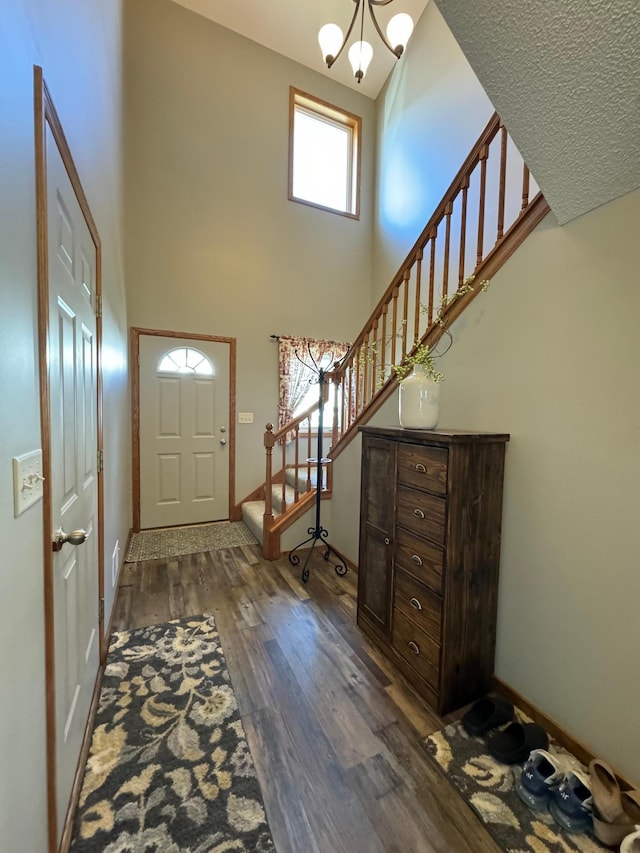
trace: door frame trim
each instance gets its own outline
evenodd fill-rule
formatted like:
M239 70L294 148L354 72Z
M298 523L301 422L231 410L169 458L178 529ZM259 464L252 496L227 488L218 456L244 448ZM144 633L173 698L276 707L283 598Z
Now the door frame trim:
M229 517L233 520L232 516L235 504L235 458L236 436L236 338L138 327L130 327L131 400L132 420L132 484L133 530L139 533L141 512L140 499L140 386L139 363L140 336L150 336L228 344L230 348L229 359Z
M50 129L89 231L96 251L96 383L97 449L103 449L102 371L101 367L102 333L101 305L102 295L102 258L100 237L85 194L62 125L43 75L43 68L34 64L34 106L37 256L38 350L39 384L43 475L43 552L46 722L48 838L49 852L54 853L58 849L56 728L55 723L55 654L52 533L53 527L53 502L51 490L51 423L49 361L49 283L46 130ZM97 476L98 550L98 619L100 654L100 664L97 675L98 681L106 656L103 613L99 605L104 598L104 473L99 470ZM81 763L84 750L80 751L78 769ZM73 800L73 790L69 806Z

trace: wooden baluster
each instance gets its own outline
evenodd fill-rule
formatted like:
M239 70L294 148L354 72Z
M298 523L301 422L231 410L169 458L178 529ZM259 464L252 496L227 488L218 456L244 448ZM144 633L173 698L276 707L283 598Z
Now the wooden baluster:
M295 428L295 452L294 475L294 503L297 503L299 499L299 424L297 424Z
M353 393L354 389L353 372L353 368L355 357L355 353L351 359L348 371L348 388L347 395L348 393L347 408L347 416L345 420L346 427L345 429L350 427L352 423L352 415L354 411L354 404Z
M355 401L354 414L354 419L358 417L360 410L361 388L361 363L360 359L361 355L361 346L359 346L356 351L355 360L354 392Z
M378 353L377 349L378 345L378 320L377 317L374 321L372 334L373 342L371 349L371 397L375 396L377 389L378 361Z
M458 287L461 287L465 278L464 274L465 258L466 236L468 191L469 187L469 177L465 176L462 183L461 216L460 246L459 259Z
M431 245L430 259L429 282L428 311L428 326L432 326L433 320L434 297L435 279L435 248L437 236L437 227L434 228L430 237Z
M263 518L263 524L265 532L271 528L273 521L272 498L272 452L275 441L273 433L273 424L267 423L265 428L264 439L264 444L266 456L265 495L265 510Z
M282 473L281 496L282 505L281 512L283 515L286 511L287 502L286 501L286 435L280 441L282 450L281 454L282 458Z
M524 211L528 206L529 201L530 181L530 173L526 163L523 163L523 172L522 195L522 202L521 211Z
M505 126L501 123L500 169L499 176L499 190L498 205L497 228L497 234L496 243L503 237L504 231L505 198L506 190L506 177L507 155L507 131Z
M410 269L406 269L403 278L404 291L403 298L402 340L402 354L403 360L407 353L408 314L409 289Z
M396 364L396 350L397 328L397 302L399 289L397 285L393 290L392 301L392 327L391 350L391 364Z
M343 379L343 374L339 374L334 372L334 373L330 375L330 380L333 384L334 388L333 411L332 440L331 448L335 447L339 438L339 406L338 399L341 392Z
M421 277L423 254L423 249L421 246L416 253L416 273L415 296L414 338L413 339L413 347L418 342L420 335L420 319L421 307L420 303L421 287Z
M380 366L382 382L386 381L386 354L387 332L387 323L388 305L386 303L382 309L382 330L381 343Z
M486 178L488 151L488 146L484 145L480 153L479 161L481 170L480 177L479 209L478 218L478 238L477 245L476 268L480 265L483 259L484 222L486 197Z
M448 294L448 283L449 267L450 247L451 225L451 220L453 208L453 204L450 200L445 207L445 216L446 220L445 233L445 240L443 264L443 276L441 297L444 302Z
M363 365L362 392L362 401L363 409L365 408L368 402L368 382L370 357L369 338L369 333L367 333L364 338L363 347L364 352Z

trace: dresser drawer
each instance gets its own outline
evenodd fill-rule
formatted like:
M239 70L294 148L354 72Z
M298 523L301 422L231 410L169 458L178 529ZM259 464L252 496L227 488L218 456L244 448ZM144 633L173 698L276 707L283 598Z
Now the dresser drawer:
M394 605L396 610L409 619L421 630L427 634L439 644L441 639L441 598L411 576L397 569L395 576L395 588Z
M410 573L425 583L433 590L439 593L442 592L443 561L444 555L443 551L430 543L401 528L397 528L395 562L396 566Z
M394 612L392 645L396 652L415 670L417 674L437 690L439 683L439 666L440 646L424 632L420 630L395 607Z
M406 444L400 444L398 448L398 482L408 485L426 489L441 494L446 494L447 488L447 474L448 452L445 448L428 447Z
M397 490L397 523L411 531L428 538L437 545L443 545L445 536L446 501L444 499L415 490L399 484Z

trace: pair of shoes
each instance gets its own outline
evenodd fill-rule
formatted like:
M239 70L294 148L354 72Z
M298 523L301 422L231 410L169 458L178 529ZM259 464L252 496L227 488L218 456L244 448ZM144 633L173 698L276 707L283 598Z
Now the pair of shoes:
M640 826L636 826L635 831L625 837L622 841L620 847L620 853L640 853Z
M606 846L615 847L631 833L634 826L640 824L640 790L621 791L618 781L612 768L600 759L593 759L589 765L593 795L593 820L595 836Z
M531 751L537 748L546 748L548 744L548 737L542 727L534 723L523 723L514 721L514 707L508 700L488 696L475 703L462 719L462 723L466 732L473 736L481 736L503 724L509 722L508 726L502 730L491 732L487 738L487 748L491 755L503 763L511 764L524 762Z
M592 800L592 796L587 775L573 756L553 754L544 749L537 749L532 751L523 767L522 773L516 784L516 790L521 799L532 809L537 810L548 808L557 823L569 832L580 833L590 830L592 825L590 812Z

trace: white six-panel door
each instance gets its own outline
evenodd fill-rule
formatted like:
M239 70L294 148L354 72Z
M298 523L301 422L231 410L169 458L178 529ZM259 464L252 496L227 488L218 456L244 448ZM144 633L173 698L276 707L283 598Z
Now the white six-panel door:
M229 515L229 346L223 343L141 334L139 353L140 516L142 529L189 524L226 519Z
M86 540L80 544L62 544L54 556L53 569L55 672L56 781L58 829L63 827L99 664L99 606L98 563L96 279L96 256L95 247L52 134L47 125L46 138L49 292L49 361L51 448L51 486L53 517L52 543L58 530L86 532Z

